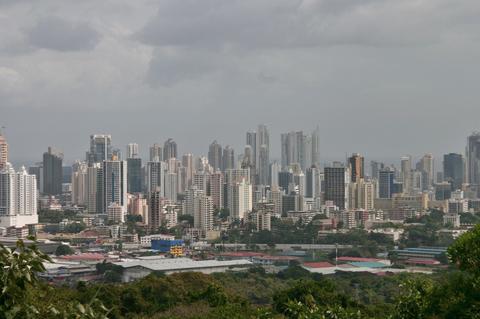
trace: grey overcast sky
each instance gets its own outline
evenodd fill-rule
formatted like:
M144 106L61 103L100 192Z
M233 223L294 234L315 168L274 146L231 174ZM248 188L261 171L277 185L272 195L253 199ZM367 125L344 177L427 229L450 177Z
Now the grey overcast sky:
M177 141L180 153L205 154L209 143L216 138L222 145L231 144L239 154L245 142L245 132L264 122L270 129L273 158L279 158L280 132L302 129L308 131L320 125L321 158L343 157L345 153L360 152L371 158L394 158L407 154L462 152L469 132L480 128L480 1L470 0L147 0L41 0L0 0L0 124L5 125L13 162L29 162L38 160L49 145L62 149L67 160L84 159L90 133L111 133L115 145L123 150L128 142L138 142L144 155L150 144L172 137Z

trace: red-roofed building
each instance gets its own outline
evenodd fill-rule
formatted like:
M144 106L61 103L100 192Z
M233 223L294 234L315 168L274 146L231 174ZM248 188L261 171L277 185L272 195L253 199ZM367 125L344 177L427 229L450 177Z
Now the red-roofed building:
M337 258L338 261L347 262L380 262L384 260L376 258L371 258L353 257L343 256Z
M334 265L328 262L305 262L303 265L308 268L324 268L335 267Z

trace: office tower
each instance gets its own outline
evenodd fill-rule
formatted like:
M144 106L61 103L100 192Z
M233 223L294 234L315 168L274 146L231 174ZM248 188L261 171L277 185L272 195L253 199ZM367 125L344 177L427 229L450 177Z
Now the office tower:
M2 132L1 127L0 130L0 170L2 170L6 165L8 161L8 144L5 137Z
M241 182L230 185L229 194L229 205L230 217L234 220L242 220L246 217L247 213L251 211L253 203L252 190L252 186L249 182L248 184L244 178Z
M411 189L414 194L416 193L420 193L424 190L425 190L427 186L426 183L427 174L422 170L413 170L411 173Z
M222 170L233 169L235 168L235 160L234 149L228 145L223 149L222 168Z
M7 162L0 172L0 227L22 227L26 225L34 224L38 223L37 207L38 195L36 180L35 175L28 174L24 166L16 173L11 164Z
M148 193L148 199L147 197L148 207L148 228L151 230L155 230L162 226L163 216L163 195L158 191L153 191Z
M306 191L306 179L305 174L301 171L297 174L295 174L293 175L295 188L295 193L303 197L305 197Z
M222 146L215 140L209 145L208 158L208 163L213 167L214 171L221 170L222 170L222 159L223 161L222 154Z
M186 176L185 177L187 185L187 188L191 187L193 179L194 172L193 155L191 154L184 154L182 157L182 166L185 167Z
M279 185L279 173L281 169L281 167L279 163L275 161L276 162L271 163L270 166L270 172L269 176L270 176L269 184L271 189L278 189Z
M394 193L394 178L395 174L393 170L389 167L380 170L379 173L379 198L387 199L392 198L392 194Z
M165 161L171 158L178 158L177 149L177 143L171 138L169 138L166 142L165 140L163 151L163 160Z
M444 155L443 160L443 175L444 180L450 183L453 190L461 189L464 181L464 162L462 154L449 153Z
M122 207L123 214L126 214L128 201L127 200L127 165L125 161L110 160L103 162L103 211L107 212L108 207L113 203L115 203ZM122 221L123 223L123 216Z
M161 196L165 196L165 175L167 168L165 162L147 162L147 172L146 176L147 180L147 193L156 192L160 192Z
M401 177L403 185L403 193L406 194L411 194L412 192L412 176L411 157L409 156L405 156L401 158Z
M468 137L467 144L466 153L467 169L467 173L466 175L467 179L467 183L474 185L480 185L480 132L474 132Z
M78 162L78 161L73 164L72 176L71 177L72 191L71 200L73 205L82 206L86 206L87 202L87 182L88 166L86 162Z
M170 172L165 175L165 197L173 202L176 202L177 200L178 187L177 182L177 174L172 172Z
M213 229L213 217L214 209L212 197L202 194L194 199L194 227L203 231L204 235L208 231Z
M315 167L311 167L306 169L306 186L305 197L310 198L316 198L320 196L321 192L321 177L320 170Z
M244 153L241 167L244 168L250 168L253 173L252 175L254 175L255 166L254 161L255 163L255 158L254 151L251 146L252 145L246 145L244 151Z
M338 164L330 167L325 167L324 173L325 183L325 201L333 201L334 205L338 206L340 210L348 209L348 185L350 181L350 173L348 169Z
M62 166L63 156L64 155L59 152L54 151L52 147L49 147L47 152L43 153L43 192L48 195L61 195L62 193L63 170Z
M149 152L149 158L150 162L159 161L163 161L163 151L162 147L158 144L154 143L153 146L150 147Z
M269 181L269 150L267 146L268 145L262 144L260 148L259 149L259 155L257 163L258 169L257 168L258 174L258 183L261 185L268 185Z
M292 164L299 164L302 169L305 168L305 143L306 137L303 133L303 131L293 132L281 134L281 146L282 168L285 169Z
M447 200L451 198L452 188L452 186L450 182L441 182L435 184L435 200Z
M287 213L293 211L301 211L303 208L303 200L301 196L297 194L290 194L286 195L282 195L282 213L286 214Z
M138 193L142 192L142 187L143 183L142 178L142 162L141 158L135 157L131 157L127 159L127 193Z
M279 172L279 183L278 181L280 188L281 188L286 192L288 192L289 186L292 182L293 184L293 173L290 171L281 171L283 172Z
M256 160L257 140L256 132L252 131L246 133L246 146L250 147L248 154L247 153L247 148L245 148L244 160L245 162L245 158L248 158L248 162L251 166L253 168L257 167L256 166Z
M39 162L34 165L35 166L30 166L28 170L28 172L30 175L34 175L36 176L37 186L38 191L39 189L39 193L43 193L43 162Z
M432 154L425 154L416 165L416 170L422 172L422 190L426 190L430 188L433 184L434 180L434 159Z
M106 160L111 160L112 156L111 135L99 134L95 134L90 136L90 149L87 153L87 161L90 166L94 163L101 163Z
M312 159L312 137L310 136L305 136L304 141L304 148L303 165L304 165L302 169L304 170L307 168L312 167L313 164Z
M312 153L311 151L312 160L311 158L312 166L313 166L320 168L320 138L319 127L317 126L315 130L312 132L311 137Z
M351 174L351 182L355 182L360 179L364 178L364 158L359 154L358 153L354 153L348 160Z
M282 200L283 192L279 190L273 190L275 189L271 190L269 194L269 198L273 205L273 214L279 218L282 212Z
M214 207L218 209L222 209L224 207L223 190L224 186L224 182L223 173L218 171L213 173L212 173L209 178L209 190L208 195L212 197Z
M138 158L139 156L139 147L137 143L129 143L127 146L127 159L134 158Z
M382 169L384 169L384 164L376 161L372 161L370 162L371 168L371 177L374 179L379 179L379 171Z

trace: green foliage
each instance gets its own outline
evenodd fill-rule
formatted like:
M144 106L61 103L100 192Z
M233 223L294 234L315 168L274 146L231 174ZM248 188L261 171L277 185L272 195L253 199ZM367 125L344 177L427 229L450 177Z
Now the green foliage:
M418 280L413 281L410 280L401 285L403 292L401 296L398 299L392 319L422 319L427 317L427 311L430 306L430 299L429 297L433 289L432 282L425 280Z
M39 222L42 223L58 223L65 219L70 219L68 220L74 219L77 217L77 213L73 211L59 211L43 210L39 212Z
M455 242L455 243L448 248L447 253L450 259L453 263L458 265L460 269L471 273L477 277L480 277L480 224L474 227L473 229L461 235Z
M104 280L105 282L112 283L117 283L122 281L123 267L110 263L106 263L108 262L104 261L101 263L96 264L96 269L98 274L103 274Z
M85 229L86 229L86 225L82 222L73 222L75 223L71 223L65 226L65 232L70 233L78 233Z
M69 255L74 254L74 251L70 246L62 244L58 246L55 252L55 255L58 256L65 255Z

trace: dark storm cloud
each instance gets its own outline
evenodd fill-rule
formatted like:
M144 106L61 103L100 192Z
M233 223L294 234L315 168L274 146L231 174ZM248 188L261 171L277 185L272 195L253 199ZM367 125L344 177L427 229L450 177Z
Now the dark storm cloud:
M58 17L48 17L46 18L41 18L27 33L29 43L35 47L59 51L77 51L90 50L94 49L100 39L100 35L87 23L76 22L68 21Z

